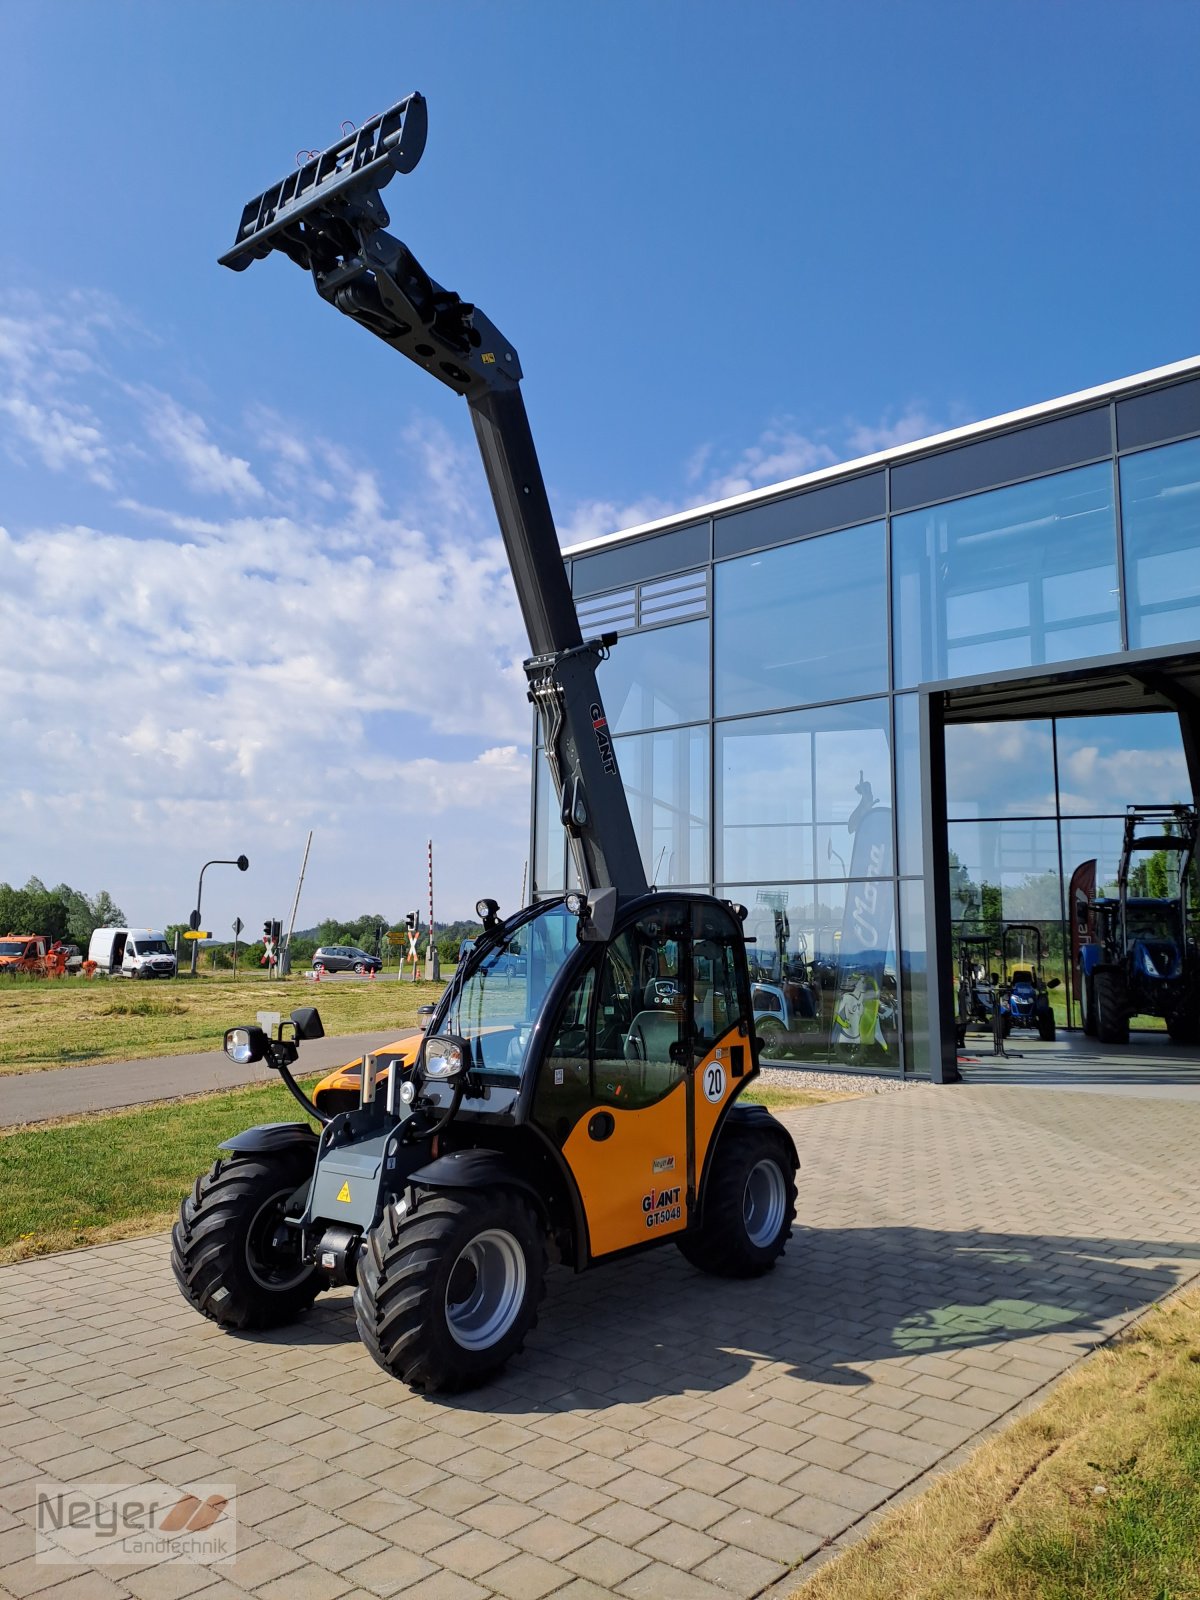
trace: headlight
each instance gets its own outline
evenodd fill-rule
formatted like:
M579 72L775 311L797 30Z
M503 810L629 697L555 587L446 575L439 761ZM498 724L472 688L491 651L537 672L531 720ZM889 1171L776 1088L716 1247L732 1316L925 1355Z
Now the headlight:
M267 1037L261 1028L254 1026L232 1028L226 1032L224 1042L224 1052L234 1062L242 1065L256 1062L264 1057Z
M482 898L476 904L476 912L478 919L486 924L495 919L498 911L498 902L490 898Z
M570 915L579 916L586 910L587 902L585 894L577 892L571 892L566 896L565 905Z
M445 1080L455 1079L466 1071L469 1060L469 1047L465 1040L451 1035L438 1035L426 1038L424 1045L424 1073L427 1078Z

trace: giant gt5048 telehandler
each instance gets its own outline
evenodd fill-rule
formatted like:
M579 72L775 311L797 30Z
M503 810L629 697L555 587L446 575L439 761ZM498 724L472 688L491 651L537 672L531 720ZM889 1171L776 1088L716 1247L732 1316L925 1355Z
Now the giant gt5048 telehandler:
M741 908L704 894L649 890L595 676L616 635L583 640L524 408L516 350L479 310L437 285L387 228L380 189L418 163L426 136L426 102L414 93L247 205L226 265L237 271L278 249L311 273L318 295L467 399L533 651L525 666L581 889L501 917L493 900L478 904L485 931L443 995L413 1061L363 1059L357 1104L336 1111L308 1100L291 1075L302 1041L322 1033L313 1009L228 1031L225 1050L237 1061L267 1060L316 1122L255 1127L225 1142L222 1157L185 1200L173 1236L173 1269L185 1297L208 1317L239 1330L284 1324L308 1308L321 1288L353 1283L358 1332L374 1359L391 1374L424 1389L460 1389L496 1371L520 1346L535 1317L548 1257L580 1269L668 1240L705 1271L742 1278L769 1270L791 1236L798 1160L791 1138L764 1109L738 1102L759 1066ZM496 977L518 944L525 973Z

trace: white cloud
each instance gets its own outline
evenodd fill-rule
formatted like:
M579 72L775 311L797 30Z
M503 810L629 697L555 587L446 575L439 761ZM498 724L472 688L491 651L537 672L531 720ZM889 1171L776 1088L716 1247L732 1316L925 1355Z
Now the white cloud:
M201 492L227 495L237 500L257 500L264 496L264 489L246 460L226 452L213 440L203 419L160 391L148 391L146 395L146 428L167 458L182 467L187 485Z
M846 435L846 442L853 456L874 454L940 432L945 425L934 420L924 408L910 403L894 420L886 418L873 425L859 422L851 424Z

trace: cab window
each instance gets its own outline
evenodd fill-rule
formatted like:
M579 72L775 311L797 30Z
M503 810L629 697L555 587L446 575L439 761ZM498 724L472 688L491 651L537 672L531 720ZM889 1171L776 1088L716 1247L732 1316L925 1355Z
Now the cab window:
M692 907L693 933L693 980L695 1047L701 1057L732 1029L742 1026L747 1015L737 979L739 968L737 954L742 942L741 930L732 913L720 906L698 904Z
M687 931L681 908L665 907L644 917L610 943L601 963L593 1037L593 1094L597 1103L632 1108L651 1104L670 1092L687 1072L687 1034L683 962Z

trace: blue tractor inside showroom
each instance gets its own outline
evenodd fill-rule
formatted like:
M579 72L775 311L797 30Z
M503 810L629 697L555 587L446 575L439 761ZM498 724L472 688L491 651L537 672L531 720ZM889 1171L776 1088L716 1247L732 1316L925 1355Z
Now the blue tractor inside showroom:
M1056 1021L1048 992L1060 985L1057 977L1044 979L1041 931L1035 923L1012 923L1005 926L1002 938L1003 964L1008 977L1001 1001L1005 1036L1017 1028L1035 1031L1043 1042L1053 1042L1056 1037Z
M1172 1043L1200 1043L1200 956L1189 920L1189 873L1195 854L1198 826L1197 808L1179 805L1128 807L1114 896L1093 897L1074 888L1090 867L1094 886L1095 862L1084 863L1073 879L1072 931L1085 1033L1104 1043L1127 1043L1132 1016L1163 1017Z

